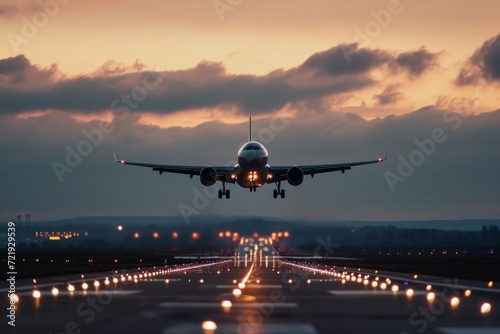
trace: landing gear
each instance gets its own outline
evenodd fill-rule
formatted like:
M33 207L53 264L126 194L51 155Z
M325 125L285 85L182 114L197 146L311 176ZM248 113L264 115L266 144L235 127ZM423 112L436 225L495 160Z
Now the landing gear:
M230 190L225 190L226 182L222 182L223 189L219 189L218 194L218 198L221 199L224 195L228 200L230 197Z
M251 192L256 192L256 186L254 185L252 185L249 187L250 191Z
M278 181L277 183L276 181L277 189L273 190L273 198L277 198L279 196L284 199L285 197L285 190L280 188L281 183Z

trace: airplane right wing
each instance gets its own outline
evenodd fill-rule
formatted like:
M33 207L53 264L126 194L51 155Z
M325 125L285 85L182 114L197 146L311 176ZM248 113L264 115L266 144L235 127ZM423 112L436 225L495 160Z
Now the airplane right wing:
M288 171L292 168L299 168L303 173L303 175L311 175L312 177L316 174L338 171L344 172L351 169L352 167L356 166L379 163L385 161L387 157L387 153L385 158L379 158L375 160L331 164L306 165L290 166L271 166L268 171L272 176L268 178L267 183L271 183L279 181L283 181L287 180L287 175Z

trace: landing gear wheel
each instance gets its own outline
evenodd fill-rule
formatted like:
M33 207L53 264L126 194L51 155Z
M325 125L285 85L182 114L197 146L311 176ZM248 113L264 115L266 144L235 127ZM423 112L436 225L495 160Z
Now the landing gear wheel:
M277 198L279 195L281 198L285 198L285 190L283 189L281 189L281 182L279 181L277 182L275 182L277 189L273 190L273 198Z
M230 191L225 189L227 182L222 181L222 189L219 189L218 194L218 198L221 199L225 196L227 200L228 199L230 198Z
M254 184L253 188L253 192L256 192L256 186Z

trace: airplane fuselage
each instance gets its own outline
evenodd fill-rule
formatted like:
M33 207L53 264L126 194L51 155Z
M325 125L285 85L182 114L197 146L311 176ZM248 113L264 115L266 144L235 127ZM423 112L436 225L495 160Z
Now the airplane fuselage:
M262 144L256 141L249 141L240 148L238 152L238 163L236 166L236 182L242 187L246 188L259 187L263 185L267 182L269 168L268 161L268 152Z

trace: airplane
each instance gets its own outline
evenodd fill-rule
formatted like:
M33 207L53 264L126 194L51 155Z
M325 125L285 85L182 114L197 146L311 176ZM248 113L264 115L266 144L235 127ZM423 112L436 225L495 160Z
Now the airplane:
M238 157L237 164L233 166L209 166L175 165L159 164L136 162L131 162L124 160L118 160L114 154L115 161L121 164L152 168L153 171L157 171L160 175L164 172L190 175L190 179L195 175L200 177L200 180L203 186L211 186L220 181L223 187L217 192L220 199L224 197L230 199L230 190L226 189L226 185L235 183L244 188L249 188L250 192L254 192L260 187L266 184L275 183L276 187L273 192L273 198L281 197L285 199L285 189L281 189L281 182L286 181L293 186L299 186L303 182L305 174L313 177L317 174L329 172L340 171L344 174L346 170L349 170L355 166L379 163L387 159L387 151L385 158L379 158L375 160L330 164L279 166L272 166L268 164L269 155L267 150L260 142L252 140L252 123L251 116L249 118L249 141L242 145L237 154Z

